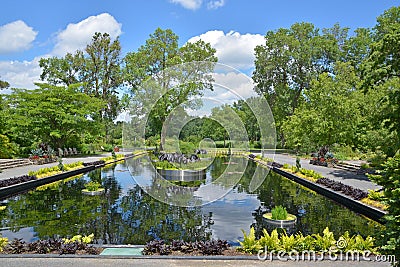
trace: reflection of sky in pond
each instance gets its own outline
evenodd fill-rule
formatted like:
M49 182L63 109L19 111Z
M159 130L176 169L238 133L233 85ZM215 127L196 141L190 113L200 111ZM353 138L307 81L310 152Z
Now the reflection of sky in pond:
M39 239L37 236L35 231L33 227L24 227L15 232L14 231L6 230L1 231L2 237L7 237L9 240L10 241L14 239L14 238L18 239L22 239L27 242L33 242Z
M232 243L236 243L238 239L242 239L243 235L241 229L247 230L253 222L252 212L260 206L260 201L258 200L256 195L251 195L243 192L239 193L237 190L233 190L222 198L210 204L203 206L202 211L206 214L212 211L212 216L214 223L211 227L214 238L226 239L231 241Z

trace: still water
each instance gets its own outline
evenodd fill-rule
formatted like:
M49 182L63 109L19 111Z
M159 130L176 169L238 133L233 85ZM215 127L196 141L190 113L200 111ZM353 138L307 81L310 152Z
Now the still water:
M0 205L5 205L6 209L0 212L0 233L9 239L20 238L28 242L55 236L67 237L79 234L86 235L94 233L99 244L143 244L156 238L167 240L180 239L190 241L211 239L224 239L235 245L243 238L242 229L248 232L253 225L259 234L262 228L270 228L262 218L262 214L278 204L287 208L288 212L297 216L297 223L288 231L306 234L321 233L326 226L337 236L349 230L350 234L372 235L382 228L379 224L355 213L342 206L275 173L260 172L254 175L260 169L254 162L241 158L234 158L229 162L224 158L216 158L206 171L205 179L194 187L185 188L188 192L171 196L166 190L160 191L160 184L150 163L146 157L127 160L126 162L90 172L84 175L47 185L6 200ZM83 195L81 191L87 181L99 181L106 190L104 194L96 196Z

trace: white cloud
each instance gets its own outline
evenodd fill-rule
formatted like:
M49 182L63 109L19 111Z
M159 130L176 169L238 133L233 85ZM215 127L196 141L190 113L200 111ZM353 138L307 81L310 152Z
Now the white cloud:
M25 22L19 20L0 26L0 54L4 54L26 50L30 48L32 44L36 37L37 33L33 29L33 28L28 26Z
M229 72L227 73L214 73L213 75L215 82L215 84L223 86L225 92L218 95L218 98L225 101L236 101L240 99L245 99L257 95L253 89L254 88L254 84L251 79L251 78L243 74L234 72Z
M57 42L52 53L53 55L60 56L64 56L68 52L73 52L79 49L84 49L86 45L90 42L95 32L108 33L112 39L118 37L122 32L121 28L121 24L116 21L114 17L107 13L104 13L96 16L91 16L75 24L69 24L66 29L62 31L58 34L56 38Z
M186 9L195 10L201 7L202 3L202 0L170 0L170 2L175 4L179 4Z
M0 61L0 75L1 79L6 81L10 83L10 88L22 88L31 89L35 88L34 82L40 82L39 77L41 73L41 70L38 63L39 59L37 58L31 61Z
M250 97L256 97L257 95L253 88L254 88L254 84L250 77L242 73L233 70L229 71L229 68L225 68L222 66L218 66L215 73L213 73L214 82L213 85L213 91L206 90L203 96L199 98L202 99L203 104L200 109L192 110L186 110L190 115L194 116L198 116L202 117L211 115L211 110L215 107L219 107L225 104L232 104L237 101L242 99L246 99ZM223 67L225 71L220 71Z
M95 32L109 33L111 38L114 39L122 33L121 28L121 24L116 21L110 14L104 13L99 15L89 17L75 24L69 24L66 29L58 33L56 38L57 42L52 52L48 55L39 56L31 61L0 61L0 78L10 83L10 88L23 88L30 89L35 88L34 82L40 82L41 69L39 66L39 59L43 57L54 56L63 56L68 52L73 52L79 49L84 49L85 47L90 41ZM4 40L1 36L0 40Z
M217 9L224 6L225 4L225 0L213 0L207 3L207 8L210 9Z
M217 50L215 55L219 58L219 63L222 63L238 69L246 70L254 67L254 48L258 45L264 44L264 37L259 34L241 34L237 32L231 31L226 34L222 31L218 30L212 30L198 36L193 37L187 42L194 42L200 39L211 44L211 46Z

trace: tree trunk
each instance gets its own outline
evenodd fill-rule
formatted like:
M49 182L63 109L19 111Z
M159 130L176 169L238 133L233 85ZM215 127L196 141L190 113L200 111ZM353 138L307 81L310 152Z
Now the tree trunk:
M168 127L171 121L171 116L167 116L163 122L162 121L162 126L160 138L160 151L164 151L165 150L165 146L166 138Z

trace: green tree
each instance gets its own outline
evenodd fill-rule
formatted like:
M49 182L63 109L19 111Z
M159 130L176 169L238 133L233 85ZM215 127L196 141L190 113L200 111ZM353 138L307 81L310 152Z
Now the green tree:
M239 116L244 124L245 127L250 140L251 141L259 141L261 136L259 135L261 135L259 127L260 123L257 122L257 118L255 117L253 112L248 103L252 101L253 99L251 98L246 100L240 100L232 104L235 111Z
M11 127L10 132L15 133L14 138L16 139L21 138L20 133L24 133L26 139L28 139L32 142L39 141L46 142L54 148L63 147L67 145L79 145L82 136L87 131L94 131L99 127L94 127L95 122L92 118L105 104L103 101L79 92L78 86L71 86L67 87L44 84L37 84L38 88L33 90L21 89L13 89L13 93L7 96L7 102L10 108L10 116L12 119L9 123Z
M388 215L385 216L386 222L386 229L382 232L381 241L381 251L388 255L395 255L397 260L400 259L400 152L392 158L389 158L385 164L383 164L383 172L378 175L370 175L369 177L379 185L383 186L385 200L388 205ZM400 262L397 261L397 266L399 266Z
M123 83L121 68L120 69L121 60L120 56L121 52L121 47L118 38L112 41L108 33L100 33L98 32L94 34L91 42L87 45L84 51L77 50L74 54L68 53L63 57L42 58L39 62L40 67L42 68L41 79L53 85L61 85L68 86L79 83L81 84L81 91L90 96L94 96L105 101L107 105L103 106L93 118L101 122L105 132L106 142L110 142L112 129L115 125L113 123L121 109L120 103L117 90Z
M148 125L155 129L152 131L160 134L161 140L160 148L163 149L165 142L166 132L170 117L168 115L178 106L194 108L200 103L196 102L188 101L191 97L201 95L205 90L212 89L212 77L208 74L212 69L217 59L214 55L216 51L210 45L201 40L194 43L187 43L181 47L178 46L178 36L169 29L165 30L158 28L150 37L146 42L146 44L140 47L137 52L128 53L124 60L125 64L124 74L125 80L131 88L133 106L136 106L135 111L136 114L146 114L150 113ZM152 110L147 110L150 106Z
M10 86L8 82L6 81L0 80L0 90L8 88Z
M343 54L340 61L351 63L356 70L358 75L361 75L361 68L362 64L369 54L371 45L373 40L372 31L366 28L359 28L355 30L355 35L345 40L343 48Z
M5 124L5 118L7 117L5 113L7 107L6 106L3 99L3 95L1 93L0 95L0 134L4 132ZM4 89L9 87L9 83L5 81L0 80L0 90Z
M211 113L210 119L214 120L216 122L223 128L224 138L224 148L226 145L226 141L229 140L230 142L230 146L248 148L248 144L249 138L244 123L241 119L239 115L234 108L227 104L221 106L212 108Z
M84 61L84 55L82 51L78 50L74 54L68 53L63 57L59 58L58 57L44 58L39 59L39 65L43 71L40 76L41 80L46 81L50 84L55 85L62 85L67 86L78 83L82 81L81 76L83 71Z
M215 141L224 141L224 147L226 146L225 141L228 135L227 131L226 130L220 123L213 119L206 117L208 118L203 118L203 123L201 131L201 134L203 138L209 138Z
M388 88L388 94L380 101L384 108L382 111L385 113L386 125L393 131L397 132L397 139L400 140L400 89L399 89L400 65L400 7L392 7L384 12L382 15L377 18L377 24L374 28L374 41L371 47L370 52L362 67L362 71L364 79L364 90L380 90L383 88Z
M344 144L353 144L360 115L358 107L358 100L362 93L355 88L359 83L359 79L350 63L345 63L337 62L335 69L336 76L332 77L326 73L319 75L318 79L313 80L309 90L305 90L304 93L307 100L295 111L294 115L287 120L284 124L284 129L289 145L298 149L303 147L308 151L319 147L323 145Z
M275 31L267 31L265 38L265 44L255 47L255 70L253 73L253 79L256 83L256 91L265 96L270 106L275 118L277 129L283 145L285 138L281 129L283 122L289 116L294 114L296 109L303 100L302 95L303 91L310 88L311 81L323 72L328 72L332 70L333 63L337 60L340 50L338 46L344 39L347 31L341 28L337 25L331 30L326 29L324 35L321 35L319 29L315 28L313 24L309 23L295 23L288 29L281 28Z
M113 120L118 115L119 109L119 103L117 95L117 89L122 83L122 73L120 67L120 61L121 47L118 38L116 40L112 41L109 34L105 33L96 33L93 37L92 42L88 44L85 50L88 56L85 60L85 65L82 82L84 82L84 92L102 99L107 102L107 106L102 110L101 115L102 118Z

